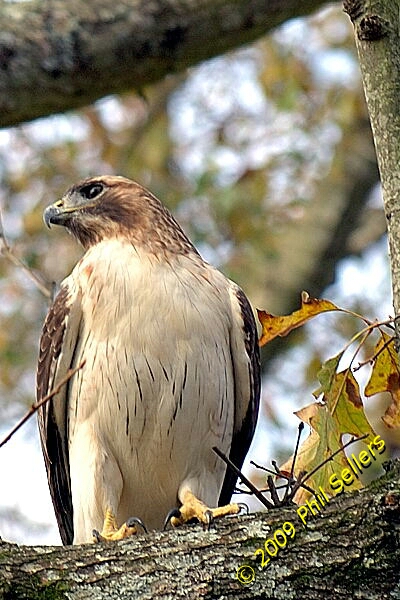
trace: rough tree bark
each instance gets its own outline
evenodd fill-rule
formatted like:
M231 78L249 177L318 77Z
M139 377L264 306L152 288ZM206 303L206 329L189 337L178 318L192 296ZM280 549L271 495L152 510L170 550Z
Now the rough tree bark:
M0 542L0 598L6 600L38 599L105 600L201 599L205 600L252 599L313 600L317 598L379 600L400 598L399 564L400 560L400 461L396 461L385 476L360 492L343 494L330 501L321 512L310 519L307 527L302 526L295 508L280 509L245 517L227 518L218 522L210 532L204 531L198 525L173 531L152 533L121 542L70 547L24 547ZM253 553L287 521L294 524L295 535L264 570ZM238 582L237 569L247 564L241 575L255 578L248 585Z
M91 3L85 0L35 0L28 2L2 2L0 8L0 127L12 125L56 112L62 112L88 104L105 95L135 89L158 80L169 73L179 70L243 44L253 41L274 27L291 17L307 14L324 4L326 0L244 0L100 0Z
M354 26L356 43L362 74L364 87L375 143L383 191L384 208L387 221L391 264L394 309L397 320L397 336L400 340L400 325L398 321L400 314L400 146L400 33L399 29L400 13L400 0L344 0L344 10L349 14Z

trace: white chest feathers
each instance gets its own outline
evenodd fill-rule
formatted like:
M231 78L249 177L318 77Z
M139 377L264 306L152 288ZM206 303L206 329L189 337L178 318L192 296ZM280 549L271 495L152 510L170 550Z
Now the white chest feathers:
M87 253L70 276L81 289L81 319L79 341L74 360L75 364L85 359L85 367L75 375L70 387L69 420L69 440L71 453L82 456L93 451L113 457L124 481L128 482L125 492L127 507L134 503L140 513L144 512L146 503L155 486L166 511L172 506L179 486L187 478L207 483L207 489L197 490L207 502L217 503L225 469L218 463L210 448L215 444L228 453L232 438L234 415L234 377L230 342L231 312L227 281L224 276L197 257L181 256L170 262L140 253L126 243L114 241L100 243ZM144 502L139 501L136 493L139 488ZM155 481L151 472L158 473Z

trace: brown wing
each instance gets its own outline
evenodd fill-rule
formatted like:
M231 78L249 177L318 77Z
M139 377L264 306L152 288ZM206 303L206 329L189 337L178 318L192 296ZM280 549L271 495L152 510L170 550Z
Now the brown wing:
M49 486L60 533L63 544L73 544L73 515L68 450L68 429L67 416L69 383L61 388L60 392L43 405L38 411L39 430ZM63 283L59 292L50 308L43 327L40 343L37 373L37 400L41 399L54 389L57 384L66 374L73 365L75 350L77 346L81 314L79 298L72 285L67 278Z
M251 307L244 293L239 287L232 283L231 291L233 322L231 336L231 353L234 371L235 407L235 413L234 430L229 458L239 469L242 467L253 437L257 421L260 395L260 359L257 330L255 321ZM219 506L229 503L236 485L237 477L228 467L227 469L219 500Z

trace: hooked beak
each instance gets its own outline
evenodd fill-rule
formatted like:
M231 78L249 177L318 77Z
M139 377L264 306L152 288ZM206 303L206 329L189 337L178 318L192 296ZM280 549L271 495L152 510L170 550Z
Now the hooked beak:
M75 211L76 207L67 208L64 204L63 200L59 200L46 208L43 214L43 218L45 223L48 228L50 228L52 224L61 225L65 225L71 218L71 213Z

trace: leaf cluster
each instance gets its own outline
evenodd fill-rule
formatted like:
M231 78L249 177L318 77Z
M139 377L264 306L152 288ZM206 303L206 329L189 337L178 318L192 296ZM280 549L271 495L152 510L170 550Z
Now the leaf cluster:
M380 322L371 322L364 317L353 312L339 307L328 300L311 298L303 291L301 307L289 315L283 316L275 316L264 311L257 311L262 327L260 345L264 345L278 336L283 337L318 315L328 312L336 311L350 315L362 322L362 327L339 353L325 361L318 373L319 387L314 393L315 401L295 412L299 419L310 426L310 434L301 446L297 455L294 470L296 475L305 471L310 472L324 462L323 468L316 471L309 481L309 485L315 489L329 487L329 480L331 476L350 468L349 460L345 453L339 451L343 445L344 436L349 435L357 438L364 436L363 443L368 444L377 436L365 413L365 399L387 391L391 397L391 403L382 418L386 428L400 428L400 365L393 332L393 319ZM354 365L356 359L371 335L376 338L373 354L369 358ZM362 389L354 374L366 365L370 365L370 374L367 382ZM352 345L356 345L347 368L341 368L344 355ZM280 468L283 473L293 470L293 456ZM310 493L301 488L296 497L297 502L303 502ZM351 488L359 488L363 484L355 477Z

